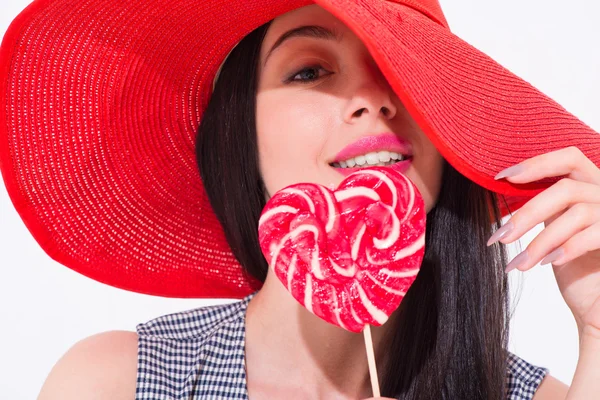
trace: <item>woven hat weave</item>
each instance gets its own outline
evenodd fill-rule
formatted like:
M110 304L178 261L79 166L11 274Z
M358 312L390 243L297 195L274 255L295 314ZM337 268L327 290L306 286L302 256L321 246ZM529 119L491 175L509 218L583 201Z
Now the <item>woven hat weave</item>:
M195 134L210 97L215 74L232 48L249 32L276 17L313 2L298 0L146 0L132 2L113 0L36 0L13 21L0 48L0 169L11 200L33 236L53 259L91 278L126 290L169 297L207 297L240 298L259 288L261 283L246 276L231 252L203 188L195 159ZM499 171L536 155L573 145L579 147L596 165L600 165L600 136L554 101L451 32L437 0L318 0L314 1L348 26L365 44L398 97L444 158L465 176L483 187L507 196L508 207L500 203L503 215L518 208L557 179L550 179L520 186L492 179Z

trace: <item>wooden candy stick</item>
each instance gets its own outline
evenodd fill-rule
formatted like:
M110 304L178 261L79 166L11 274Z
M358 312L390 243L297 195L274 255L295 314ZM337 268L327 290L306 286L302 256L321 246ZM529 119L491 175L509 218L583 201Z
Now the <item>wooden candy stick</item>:
M369 366L370 378L372 387L373 397L380 397L380 391L376 366L371 331L370 326L368 323L363 330L367 354L368 366Z

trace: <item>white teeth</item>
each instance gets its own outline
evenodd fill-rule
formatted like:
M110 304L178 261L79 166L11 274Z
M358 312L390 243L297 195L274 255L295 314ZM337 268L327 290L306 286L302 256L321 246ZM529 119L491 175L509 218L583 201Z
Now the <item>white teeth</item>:
M371 165L374 165L379 163L379 158L377 153L373 152L371 153L367 153L365 156L367 163Z
M391 158L390 155L391 154L387 151L382 151L378 153L378 157L380 162L389 162Z
M349 168L365 166L385 166L393 164L398 161L403 161L409 157L398 153L386 151L380 151L378 152L372 152L343 161L336 162L331 165L337 168Z

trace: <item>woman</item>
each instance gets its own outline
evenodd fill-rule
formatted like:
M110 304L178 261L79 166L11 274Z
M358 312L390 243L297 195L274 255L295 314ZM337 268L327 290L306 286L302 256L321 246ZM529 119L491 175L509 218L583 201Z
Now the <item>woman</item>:
M527 270L544 258L555 263L555 272L564 297L574 313L582 340L582 356L568 398L584 398L596 389L592 374L600 338L592 339L600 327L599 294L593 272L599 270L600 169L577 149L568 147L528 159L496 176L519 184L562 175L569 176L527 203L522 199L509 205L524 208L491 237L490 214L498 227L504 211L498 207L505 198L463 176L443 155L418 123L396 93L365 44L345 23L317 4L290 10L252 31L233 49L224 62L198 129L196 155L204 189L233 253L248 275L252 293L238 303L165 316L138 326L137 332L113 332L94 336L75 345L55 366L41 392L40 399L131 398L366 398L372 396L363 338L320 320L295 301L270 271L258 245L257 220L267 200L280 189L298 182L312 182L335 188L345 177L343 169L354 163L366 165L366 154L376 152L384 166L405 155L411 161L405 173L417 186L424 199L427 212L426 254L418 276L399 308L383 326L373 328L373 339L383 395L398 398L473 398L550 399L567 398L568 387L550 376L547 371L506 353L508 289L504 269L507 259L503 245L516 240L534 224L555 221L507 269ZM343 148L358 141L365 154L343 159L337 156ZM389 154L400 144L408 154ZM388 138L371 144L364 138Z

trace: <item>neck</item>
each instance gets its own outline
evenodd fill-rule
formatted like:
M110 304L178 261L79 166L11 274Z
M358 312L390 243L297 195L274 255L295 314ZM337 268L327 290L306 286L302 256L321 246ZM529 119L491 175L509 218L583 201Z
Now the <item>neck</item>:
M249 303L246 318L246 361L249 392L255 394L250 398L258 398L295 393L304 393L303 398L366 398L372 395L364 338L362 333L352 333L324 321L311 313L298 303L284 287L273 272L269 271L265 284ZM384 367L383 339L388 327L392 324L391 320L382 327L371 327L378 372L380 377Z

